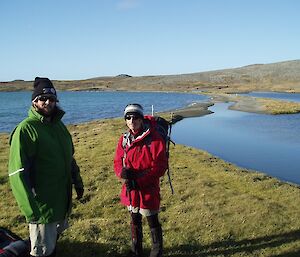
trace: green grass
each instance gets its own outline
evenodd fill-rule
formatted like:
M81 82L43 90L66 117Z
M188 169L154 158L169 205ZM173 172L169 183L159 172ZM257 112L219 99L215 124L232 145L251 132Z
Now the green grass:
M266 112L273 114L292 114L299 113L300 111L300 103L292 102L278 100L263 98L259 99L258 97L256 100L265 108Z
M245 170L223 161L205 152L181 145L171 146L170 166L175 194L171 195L166 176L161 183L162 209L160 216L163 227L165 256L273 256L297 256L300 251L300 191L299 187L281 182L264 174ZM75 144L76 158L80 166L85 186L85 195L81 201L74 200L73 212L70 219L71 226L60 239L58 245L58 256L65 257L70 256L74 257L105 256L124 256L130 248L129 239L129 216L124 207L119 204L120 183L116 178L113 171L113 159L116 144L121 132L125 130L124 121L120 119L111 119L69 126ZM0 226L5 226L24 237L28 237L27 226L17 207L9 187L7 179L8 135L0 134L0 188L1 192L0 211ZM149 230L144 220L144 245L147 253L150 248Z

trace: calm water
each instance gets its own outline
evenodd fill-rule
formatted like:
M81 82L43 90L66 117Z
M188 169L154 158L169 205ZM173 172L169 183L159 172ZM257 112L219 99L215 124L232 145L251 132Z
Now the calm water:
M300 114L288 115L267 115L248 113L230 110L227 109L230 104L220 103L210 108L214 113L203 117L186 119L174 125L172 136L175 142L206 150L216 156L245 168L257 170L279 178L283 180L300 184L300 119Z
M230 104L220 103L210 108L214 113L203 117L184 119L173 126L172 137L175 142L203 149L223 159L243 167L260 171L283 180L300 184L300 136L300 114L288 115L278 115L274 116L241 112L227 109ZM66 112L64 119L65 123L78 123L92 120L122 116L124 107L127 103L134 102L142 103L145 108L145 113L151 113L151 107L153 103L155 112L180 108L195 102L205 101L207 97L190 94L160 93L113 92L59 92L60 104ZM9 132L22 120L26 117L30 103L31 92L4 93L0 92L0 132ZM300 94L287 94L285 99L295 99L300 102ZM278 93L267 93L272 98L278 98Z
M300 102L300 93L287 93L269 92L253 92L246 94L241 94L244 95L256 97L269 98L275 99L288 101L295 102Z
M205 96L191 94L169 93L161 93L145 92L141 93L137 92L58 92L59 102L60 106L66 111L66 113L63 119L66 124L75 124L92 120L105 118L120 117L123 115L123 111L126 104L135 102L140 103L145 107L145 113L151 114L151 105L154 105L154 112L164 111L184 107L194 102L199 102L208 98ZM31 92L0 92L0 132L9 132L21 121L26 117L30 106Z

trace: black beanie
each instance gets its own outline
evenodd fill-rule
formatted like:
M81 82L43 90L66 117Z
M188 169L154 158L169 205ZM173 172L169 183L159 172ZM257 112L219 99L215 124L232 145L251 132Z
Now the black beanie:
M33 101L37 96L45 94L46 95L52 95L56 97L56 91L52 83L48 78L44 78L36 77L33 85L34 89L33 88L32 99Z

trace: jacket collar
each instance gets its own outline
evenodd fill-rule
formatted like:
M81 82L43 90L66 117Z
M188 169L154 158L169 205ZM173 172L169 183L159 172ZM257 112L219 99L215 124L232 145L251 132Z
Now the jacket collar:
M133 134L129 131L130 135L129 138L130 142L130 146L131 145L142 140L150 134L150 126L148 124L144 124L143 130L139 134L139 135L134 138Z

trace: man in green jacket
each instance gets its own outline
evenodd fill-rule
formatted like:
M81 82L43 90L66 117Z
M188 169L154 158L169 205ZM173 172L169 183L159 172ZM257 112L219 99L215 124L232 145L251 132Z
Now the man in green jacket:
M67 218L71 210L72 188L73 183L79 200L83 195L83 184L80 176L79 169L73 156L74 150L71 136L61 119L65 113L57 105L58 101L56 91L51 81L47 78L42 78L36 77L34 83L34 89L32 95L32 106L28 113L28 117L17 126L12 133L10 139L9 174L9 178L12 190L17 202L29 225L29 230L31 245L31 256L55 256L56 244L58 236L68 225Z

